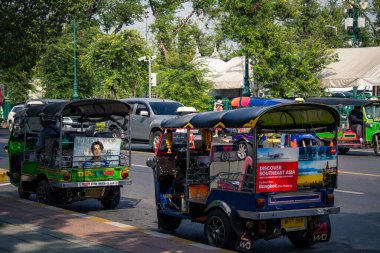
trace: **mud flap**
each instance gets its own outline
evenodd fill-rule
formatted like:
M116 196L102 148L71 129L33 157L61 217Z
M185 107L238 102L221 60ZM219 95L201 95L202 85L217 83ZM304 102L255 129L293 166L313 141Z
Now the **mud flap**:
M245 228L244 227L242 234L238 237L237 244L237 251L240 252L253 252L253 243L251 233L251 231Z
M314 242L328 242L330 238L331 234L331 225L329 217L329 215L325 215L318 217L319 222L315 226L312 232Z

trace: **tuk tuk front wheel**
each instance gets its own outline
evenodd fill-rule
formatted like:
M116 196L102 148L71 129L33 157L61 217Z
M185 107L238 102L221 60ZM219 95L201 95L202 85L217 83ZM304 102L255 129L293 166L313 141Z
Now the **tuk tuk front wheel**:
M42 203L49 205L53 205L56 204L56 198L55 194L53 190L50 186L48 182L46 180L42 180L38 182L37 187L36 194L37 202Z
M208 214L207 220L204 227L204 233L207 240L210 245L217 247L229 249L234 249L236 242L237 236L231 225L228 217L223 211L219 209L215 209Z
M20 185L18 188L18 194L20 198L24 199L28 199L30 196L31 195L30 192L26 192L22 186Z
M376 156L380 156L380 146L376 140L376 138L373 145L374 149L374 152Z
M100 200L100 201L104 208L109 209L113 209L117 207L120 201L120 187L115 187L117 188L111 188L107 189L107 191L106 196L101 199Z
M157 213L158 225L158 227L168 231L173 231L177 229L180 225L181 223L181 219L179 218L174 217L166 215L159 213Z

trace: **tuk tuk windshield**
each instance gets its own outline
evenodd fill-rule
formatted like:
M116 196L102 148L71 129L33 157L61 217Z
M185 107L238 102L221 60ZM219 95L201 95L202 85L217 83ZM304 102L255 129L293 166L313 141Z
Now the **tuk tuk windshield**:
M380 121L380 105L374 104L373 105L366 107L365 108L366 117L369 119L373 119L375 121Z

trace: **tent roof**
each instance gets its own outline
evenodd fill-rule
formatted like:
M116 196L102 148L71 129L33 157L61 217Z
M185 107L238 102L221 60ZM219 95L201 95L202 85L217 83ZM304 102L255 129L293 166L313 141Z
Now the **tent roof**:
M208 68L209 72L206 77L213 83L214 89L239 89L243 88L244 84L244 75L245 61L245 57L235 57L227 62L217 58L205 57L198 57L193 60L194 63L199 63L203 65Z
M329 64L321 73L323 86L327 88L342 88L362 86L380 86L380 47L369 47L365 48L341 48L336 50L336 52L339 56L339 61Z

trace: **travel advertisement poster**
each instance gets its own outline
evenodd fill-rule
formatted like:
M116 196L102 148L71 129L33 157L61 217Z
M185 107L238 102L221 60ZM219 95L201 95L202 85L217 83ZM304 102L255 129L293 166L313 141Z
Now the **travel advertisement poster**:
M305 189L327 187L336 187L337 169L337 157L335 147L324 147L279 148L262 148L258 149L258 160L256 176L257 179L256 192L271 192L294 191L298 189Z

